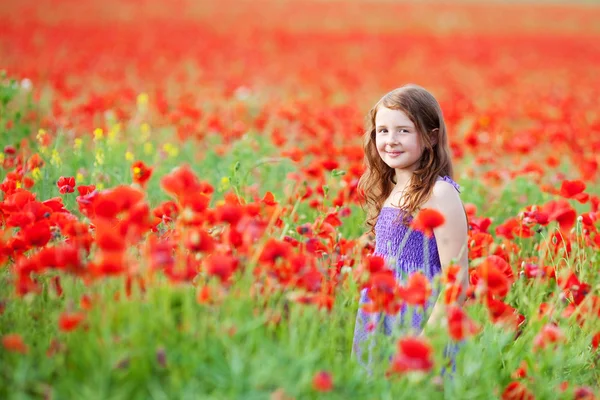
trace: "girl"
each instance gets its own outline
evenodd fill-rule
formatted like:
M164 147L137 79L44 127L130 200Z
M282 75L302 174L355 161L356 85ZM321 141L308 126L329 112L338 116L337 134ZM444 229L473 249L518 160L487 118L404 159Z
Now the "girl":
M359 187L365 195L367 210L367 224L375 235L375 254L384 258L398 281L417 271L421 271L431 280L453 261L460 266L459 279L465 290L468 281L467 228L466 214L459 196L459 185L452 180L453 172L445 125L440 105L428 91L418 85L406 85L384 95L370 111L367 117L367 128L364 139L366 170L359 183ZM438 323L444 316L444 303L435 294L423 309L414 311L413 315L406 315L406 305L395 315L364 312L359 305L354 335L353 350L361 364L370 367L374 343L372 336L382 325L384 334L390 335L404 325L410 324L413 331L402 334L421 334L424 328ZM410 229L408 223L423 208L436 209L445 216L445 223L434 230L432 238L428 238L421 232ZM362 289L360 301L361 305L368 302L367 289Z

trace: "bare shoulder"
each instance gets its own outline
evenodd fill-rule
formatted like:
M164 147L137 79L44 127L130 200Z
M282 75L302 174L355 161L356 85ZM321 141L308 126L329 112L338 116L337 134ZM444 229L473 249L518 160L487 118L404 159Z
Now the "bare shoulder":
M445 215L447 221L457 222L464 221L465 217L465 210L459 193L451 183L441 180L440 180L435 183L430 197L425 206L427 207L436 209Z

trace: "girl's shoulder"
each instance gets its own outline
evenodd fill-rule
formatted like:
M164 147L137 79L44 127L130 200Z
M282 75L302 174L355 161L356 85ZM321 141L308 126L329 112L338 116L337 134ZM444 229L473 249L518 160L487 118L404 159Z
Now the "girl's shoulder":
M464 213L464 207L460 195L460 186L455 181L448 177L441 177L436 183L433 188L432 193L425 206L425 207L436 209L446 216L454 215L458 215L462 216Z
M441 189L439 188L445 188L443 187L449 188L451 185L459 194L461 189L460 185L451 178L449 176L445 175L446 176L439 176L437 180L436 185L434 185L434 192L437 188L438 193Z

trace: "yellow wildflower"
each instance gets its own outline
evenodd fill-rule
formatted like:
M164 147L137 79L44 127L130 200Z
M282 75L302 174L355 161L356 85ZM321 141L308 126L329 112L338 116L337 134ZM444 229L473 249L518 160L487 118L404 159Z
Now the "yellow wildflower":
M51 164L58 167L59 166L62 164L62 161L60 156L57 150L55 149L52 150L51 160Z
M37 167L31 171L32 178L33 178L36 182L41 180L42 178L41 170Z
M163 149L170 157L174 157L173 158L177 156L179 152L178 148L170 143L166 143L163 145Z
M105 156L104 152L101 148L96 151L95 160L96 165L102 166L104 164Z
M0 163L3 163L5 158L5 157L4 153L0 153Z
M104 135L104 133L102 129L100 128L96 128L93 133L94 133L94 137L96 141L98 141L102 139Z
M142 93L137 96L137 103L138 111L143 112L147 110L148 106L148 102L149 98L148 94L144 93Z
M145 154L150 155L152 154L154 150L153 147L152 143L148 142L147 141L144 145L144 150Z
M140 105L147 105L149 98L148 94L146 93L140 93L137 97L137 104Z
M77 184L81 184L83 181L84 177L82 173L78 172L76 175L75 179Z
M81 138L75 138L74 141L74 149L77 150L81 149L82 145L82 141L83 142Z
M140 135L141 141L147 141L150 137L150 127L148 123L142 123L140 127L141 137Z
M220 182L220 186L219 187L221 191L227 190L229 188L230 184L230 179L227 177L222 177Z
M128 151L125 154L125 156L126 160L132 162L134 159L134 154L132 152Z
M119 123L117 123L112 126L111 127L108 134L108 138L110 143L114 143L116 140L121 130L121 124Z
M37 136L36 134L36 139L41 143L43 143L44 139L44 138L47 133L44 129L39 129L38 132Z

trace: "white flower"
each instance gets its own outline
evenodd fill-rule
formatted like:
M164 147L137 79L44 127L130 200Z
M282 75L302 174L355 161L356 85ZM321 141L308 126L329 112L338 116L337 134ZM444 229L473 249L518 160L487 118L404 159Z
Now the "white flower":
M33 85L31 80L27 78L25 78L21 81L20 85L23 90L27 91L31 90Z
M234 94L238 100L245 100L249 98L251 94L251 90L248 87L243 86L236 88Z

